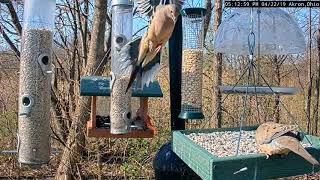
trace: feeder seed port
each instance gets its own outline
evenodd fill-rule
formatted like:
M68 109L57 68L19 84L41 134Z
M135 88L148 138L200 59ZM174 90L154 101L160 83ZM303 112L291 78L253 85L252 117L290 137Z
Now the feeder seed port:
M28 107L30 106L31 102L30 98L28 97L24 97L23 96L22 101L23 106Z
M124 41L123 37L120 36L116 38L116 43L120 44L124 42Z
M45 55L45 56L42 57L41 60L44 65L48 65L49 61L49 57Z
M38 62L42 70L43 74L50 74L54 73L50 70L50 59L48 55L46 54L41 54L38 58Z
M121 50L122 47L126 44L128 40L127 39L123 34L120 34L115 36L115 41L114 39L115 43L116 47L115 47L117 51Z
M21 104L20 109L19 116L28 116L30 113L32 106L34 102L33 103L33 98L29 95L23 95L21 99Z
M123 115L123 117L125 120L127 122L131 120L131 112L124 112Z

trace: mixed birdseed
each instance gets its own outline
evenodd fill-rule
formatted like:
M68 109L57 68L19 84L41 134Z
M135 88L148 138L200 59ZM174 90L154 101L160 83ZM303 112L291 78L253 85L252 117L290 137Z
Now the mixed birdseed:
M46 58L41 58L44 63L51 69L51 60L53 37L52 31L45 29L31 29L25 28L23 31L22 42L21 40L22 49L21 53L20 74L19 104L20 108L19 112L18 131L18 140L19 162L29 164L39 164L48 163L50 156L50 137L51 133L50 126L50 94L51 90L50 88L51 74L44 74L38 62L39 56ZM22 112L23 105L26 106L32 101L34 103L30 105L31 110L27 113ZM31 98L24 98L25 101L22 100L25 95Z
M131 89L129 89L126 93L126 88L129 82L130 77L128 76L123 76L115 79L113 86L112 84L111 99L110 113L111 127L111 133L116 134L121 134L128 133L129 129L130 122L128 121L130 120L132 115L131 112Z
M188 107L196 109L201 109L202 103L202 73L203 69L202 67L203 55L203 51L199 49L184 49L183 52L182 74L182 106L184 107Z
M212 154L219 157L231 156L235 156L236 154L239 137L239 131L221 131L223 132L201 133L192 133L186 136L190 139L205 149ZM257 145L255 141L255 131L242 131L240 144L239 151L238 155L246 155L259 153ZM302 143L302 146L306 148L312 146L308 143Z

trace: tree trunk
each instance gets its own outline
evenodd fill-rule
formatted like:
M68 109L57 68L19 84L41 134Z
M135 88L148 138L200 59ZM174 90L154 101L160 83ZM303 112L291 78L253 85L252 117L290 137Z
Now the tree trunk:
M81 96L78 100L74 119L72 123L67 141L67 146L64 150L55 179L80 179L80 173L77 164L81 157L82 152L84 144L85 134L84 136L86 122L89 117L90 105L90 101L89 97ZM91 75L95 70L104 56L104 45L103 47L104 39L105 26L107 15L107 0L94 0L94 10L93 25L92 34L88 56L88 64L85 70L85 75Z
M307 123L307 132L310 133L311 131L311 108L312 90L312 80L313 82L312 67L311 69L312 65L312 39L311 41L312 33L312 24L311 9L310 7L309 14L309 19L308 26L309 30L308 43L308 52L309 50L308 57L308 80L309 78L307 96L305 111L306 113Z
M214 122L214 127L216 128L220 128L222 124L222 106L221 97L222 97L221 93L218 88L218 86L222 84L222 55L221 53L217 53L216 55L215 53L214 63L212 64L215 64L213 68L214 75L213 79L214 79L213 89L214 93L214 98L212 106L212 112L213 116L211 121ZM214 10L215 14L214 19L214 26L213 30L215 34L218 28L221 23L222 13L222 0L216 0L215 3Z
M211 0L205 0L206 2L205 1L206 11L207 9L204 21L204 39L206 39L206 36L210 25L210 21L212 13L212 4Z
M317 62L317 72L316 81L315 88L316 86L315 93L315 100L313 116L314 122L314 128L313 134L317 135L318 131L318 126L319 114L318 109L319 111L319 107L320 85L320 17L319 19L318 29L317 36L317 49L318 53ZM320 12L319 15L320 16Z

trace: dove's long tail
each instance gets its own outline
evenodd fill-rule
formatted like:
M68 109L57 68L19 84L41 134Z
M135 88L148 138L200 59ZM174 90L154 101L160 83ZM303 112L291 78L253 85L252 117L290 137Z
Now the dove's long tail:
M136 77L141 70L142 68L142 62L143 62L144 62L145 59L147 55L147 52L146 55L144 57L142 61L138 61L139 62L141 62L141 63L137 64L134 65L131 73L128 85L126 89L126 94L127 92L131 87L133 83L136 78Z
M283 146L284 147L290 150L299 155L309 162L314 165L319 165L319 162L307 152L296 138L288 136L282 136L278 138L277 137L277 142Z
M127 92L131 87L137 75L140 71L142 68L142 66L140 65L135 65L133 68L129 81L128 85L126 89L126 94Z

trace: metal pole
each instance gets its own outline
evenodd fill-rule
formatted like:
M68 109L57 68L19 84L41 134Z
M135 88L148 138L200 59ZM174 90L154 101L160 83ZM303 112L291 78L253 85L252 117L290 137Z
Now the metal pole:
M180 15L176 23L175 28L169 41L169 51L170 85L170 98L171 120L171 131L176 130L185 130L185 121L179 118L178 117L180 113L181 109L181 86L182 64L182 18ZM155 174L155 180L170 179L182 179L197 180L202 179L188 167L172 150L171 141L162 146L157 153L153 163Z
M184 130L185 128L185 121L182 119L178 118L179 115L181 110L181 86L182 64L182 18L180 15L176 23L175 28L170 39L169 40L169 52L170 84L170 95L171 123L171 130Z

